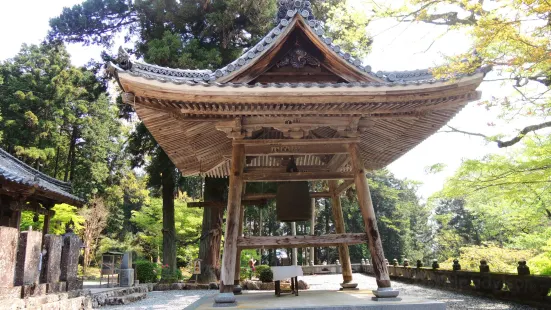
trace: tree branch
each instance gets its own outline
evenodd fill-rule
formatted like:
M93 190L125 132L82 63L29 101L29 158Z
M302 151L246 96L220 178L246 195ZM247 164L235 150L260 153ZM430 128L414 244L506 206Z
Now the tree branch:
M513 138L509 140L505 141L497 139L494 139L483 134L470 132L457 129L448 125L446 126L452 130L448 131L442 131L445 132L449 132L460 133L473 136L481 137L489 141L496 142L499 148L504 148L509 147L521 141L528 133L536 131L545 128L551 127L551 121L529 126L528 126L523 129Z

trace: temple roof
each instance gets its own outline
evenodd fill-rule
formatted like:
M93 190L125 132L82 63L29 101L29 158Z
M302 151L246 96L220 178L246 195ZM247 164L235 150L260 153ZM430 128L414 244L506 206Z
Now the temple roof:
M367 169L379 169L391 163L441 128L469 102L480 99L480 93L476 90L488 70L482 68L466 75L460 74L441 79L433 76L430 69L407 71L372 71L371 67L352 57L325 35L324 24L313 16L309 1L280 0L276 26L259 43L245 51L242 56L219 70L192 70L165 68L133 60L121 49L117 65L109 63L109 72L113 74L124 92L123 101L132 106L156 140L184 175L204 175L223 178L229 174L231 148L236 143L252 143L249 149L255 154L247 157L246 173L261 173L282 170L290 155L295 156L300 171L339 173L350 171L349 160L341 147L352 142L359 143L361 155ZM328 143L343 144L330 146L325 154L323 149L304 145L323 145L324 141ZM256 153L258 149L251 140L273 146Z
M30 194L41 199L47 199L59 203L67 203L72 205L79 206L83 204L82 199L72 194L72 189L70 183L60 181L34 169L0 148L0 180L2 184L2 189L16 195L20 194L25 195Z

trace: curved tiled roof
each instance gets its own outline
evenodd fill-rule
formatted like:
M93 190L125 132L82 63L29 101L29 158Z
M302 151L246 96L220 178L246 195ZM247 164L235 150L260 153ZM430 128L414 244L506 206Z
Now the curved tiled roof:
M56 196L60 197L60 202L75 203L83 204L82 199L72 194L72 189L70 183L60 181L45 174L29 166L2 149L0 149L0 179L3 179L8 182L30 187L34 187L46 192L52 193Z
M335 53L361 73L375 80L381 81L381 85L403 84L419 84L430 83L436 80L429 69L425 69L406 71L381 71L373 72L371 66L363 64L361 60L353 57L348 53L342 50L340 46L335 44L333 39L325 35L324 23L316 19L311 9L310 1L296 0L279 0L279 9L276 20L277 24L269 33L254 46L245 51L240 57L222 68L215 70L195 70L177 69L153 65L138 61L130 61L130 57L123 48L119 48L118 66L109 64L112 70L119 71L124 71L150 79L154 79L176 83L184 83L188 82L197 83L208 83L216 85L225 84L218 81L252 62L267 51L276 42L278 37L284 33L286 27L290 25L295 17L299 16L316 36ZM373 84L368 86L377 86Z

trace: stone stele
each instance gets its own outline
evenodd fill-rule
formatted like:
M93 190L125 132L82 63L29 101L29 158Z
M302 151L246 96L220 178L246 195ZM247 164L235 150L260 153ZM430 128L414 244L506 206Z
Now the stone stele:
M79 253L80 253L81 242L77 235L73 233L68 233L63 236L63 245L61 255L61 271L60 280L69 282L77 280L78 264Z
M25 232L21 232L19 236L19 242L16 262L15 283L16 286L27 285L31 285L38 282L39 278L39 274L38 267L39 269L41 247L42 237L42 233L37 231L29 231Z
M19 234L18 229L4 226L0 226L0 239L2 243L2 246L0 246L0 287L7 288L13 287L14 283L14 275L16 263L17 247L17 241Z
M60 269L61 261L62 247L63 241L61 236L48 234L44 238L44 247L45 253L43 256L43 263L41 273L41 283L55 283L59 282L61 273L61 267Z

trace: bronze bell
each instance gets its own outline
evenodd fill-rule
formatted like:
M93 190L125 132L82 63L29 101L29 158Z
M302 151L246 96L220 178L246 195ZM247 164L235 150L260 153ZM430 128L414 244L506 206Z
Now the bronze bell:
M282 222L290 222L307 221L311 219L312 213L311 201L308 183L307 181L303 181L299 182L288 182L279 184L276 197L276 207L277 219Z

